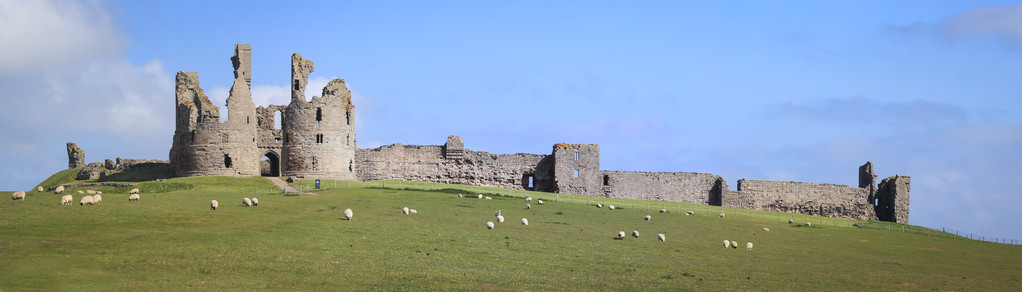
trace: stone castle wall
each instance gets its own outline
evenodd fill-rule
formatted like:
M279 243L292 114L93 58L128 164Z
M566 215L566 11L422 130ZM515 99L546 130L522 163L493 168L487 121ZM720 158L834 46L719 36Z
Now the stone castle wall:
M743 179L738 181L737 191L727 191L723 196L722 205L726 207L761 210L786 212L803 214L864 220L876 218L873 205L868 202L870 195L868 189L847 186L843 185L780 181L754 180Z
M699 204L711 204L711 198L720 196L720 189L718 183L722 178L716 175L702 173L680 172L646 172L612 171L604 170L602 182L605 196L611 198L624 198L671 201Z

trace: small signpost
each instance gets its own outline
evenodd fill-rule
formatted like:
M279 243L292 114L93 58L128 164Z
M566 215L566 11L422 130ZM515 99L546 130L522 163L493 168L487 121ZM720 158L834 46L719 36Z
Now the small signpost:
M315 187L318 191L320 189L321 185L320 179L316 179L315 182Z

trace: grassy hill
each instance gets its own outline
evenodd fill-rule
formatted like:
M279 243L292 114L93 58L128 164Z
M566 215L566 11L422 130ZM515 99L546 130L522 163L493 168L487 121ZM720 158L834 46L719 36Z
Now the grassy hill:
M724 210L729 216L719 219L720 207L631 200L605 201L623 207L613 211L594 207L597 198L470 187L404 182L322 182L327 189L308 194L282 194L265 178L176 178L160 182L130 178L145 187L140 202L127 202L127 188L83 187L70 190L105 188L101 206L82 205L62 206L58 194L30 192L25 202L0 199L0 290L320 290L907 290L1014 290L1022 280L1022 251L1020 247L964 239L911 226L890 223L894 230L904 227L917 232L901 232L853 227L866 222L747 210ZM488 231L484 223L494 221L494 211L501 210L507 221ZM548 201L527 210L521 196L528 195ZM615 239L617 232L639 230L640 238ZM241 207L241 197L259 197L258 207ZM458 192L468 195L483 192L494 199L458 198ZM723 249L724 239L740 241L739 249ZM345 208L354 210L354 220L343 220ZM211 199L220 201L220 210L209 210ZM402 215L404 206L418 210L418 214ZM656 233L666 234L666 243L656 240ZM690 217L681 213L689 209L698 212ZM745 242L754 242L753 250L744 249ZM59 174L50 180L70 181ZM788 218L796 218L798 224L787 224ZM670 213L655 212L665 206ZM528 217L528 227L519 221Z

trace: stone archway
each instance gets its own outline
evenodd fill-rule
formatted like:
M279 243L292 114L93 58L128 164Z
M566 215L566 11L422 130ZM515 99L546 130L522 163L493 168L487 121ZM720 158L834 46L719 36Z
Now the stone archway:
M279 155L272 151L269 151L265 153L260 162L260 174L263 176L276 177L280 177L280 160Z

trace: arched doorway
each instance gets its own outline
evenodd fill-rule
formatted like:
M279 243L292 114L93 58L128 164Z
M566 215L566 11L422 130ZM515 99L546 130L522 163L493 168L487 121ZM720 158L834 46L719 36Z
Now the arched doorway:
M272 151L268 151L262 158L260 162L260 172L262 176L279 177L280 175L280 167L279 169L280 162L279 155Z

